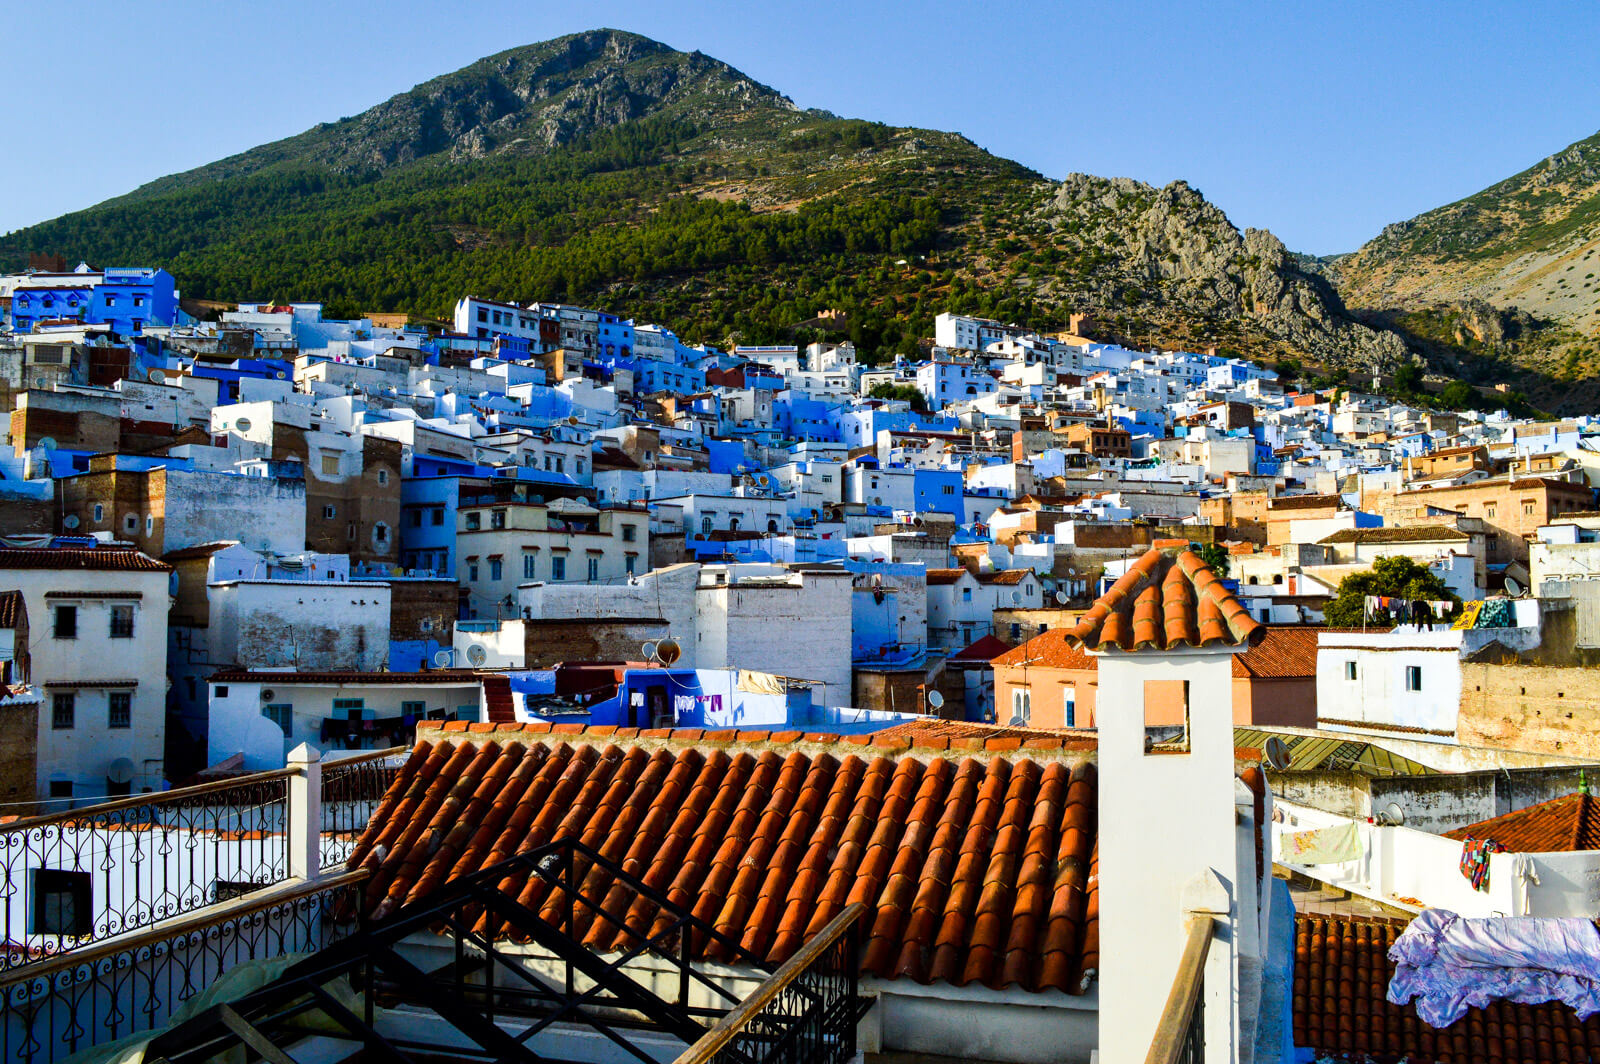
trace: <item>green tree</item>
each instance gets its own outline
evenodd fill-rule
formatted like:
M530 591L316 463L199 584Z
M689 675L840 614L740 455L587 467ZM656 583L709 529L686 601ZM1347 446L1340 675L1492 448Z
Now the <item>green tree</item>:
M1220 578L1226 578L1228 574L1230 565L1230 556L1225 548L1215 543L1208 543L1201 546L1198 552L1200 559Z
M1422 381L1422 371L1415 363L1407 362L1398 367L1393 376L1393 383L1397 391L1403 394L1413 394L1420 388Z
M898 385L880 381L869 392L869 398L907 401L917 412L928 413L927 398L915 387L908 385Z
M1366 596L1381 596L1433 601L1449 600L1452 604L1452 617L1460 608L1460 599L1446 588L1442 581L1425 567L1403 555L1378 559L1369 570L1352 574L1341 580L1336 597L1326 606L1324 613L1327 625L1335 627L1359 627L1364 622Z
M1442 405L1453 410L1465 410L1475 408L1478 404L1479 397L1475 389L1465 381L1455 379L1440 392L1439 400Z

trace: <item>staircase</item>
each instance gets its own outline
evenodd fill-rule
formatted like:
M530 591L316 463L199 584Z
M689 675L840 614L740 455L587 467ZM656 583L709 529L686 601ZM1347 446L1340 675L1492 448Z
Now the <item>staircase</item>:
M515 723L515 711L508 678L502 675L492 674L482 674L480 678L482 682L488 721L492 723Z

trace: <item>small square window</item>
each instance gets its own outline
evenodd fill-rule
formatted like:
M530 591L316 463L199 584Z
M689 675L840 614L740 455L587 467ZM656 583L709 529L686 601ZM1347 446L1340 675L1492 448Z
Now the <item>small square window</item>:
M1422 671L1420 666L1406 666L1405 681L1405 689L1409 692L1418 692L1422 690Z
M1346 681L1355 681L1358 677L1358 669L1356 660L1345 661L1344 673Z
M566 578L566 559L560 555L551 557L551 581L564 581Z
M131 719L132 693L127 691L109 692L108 699L108 728L113 729L131 729Z
M475 511L465 514L465 528L468 530L477 530L481 529L481 512Z
M334 519L337 513L335 505L325 505L322 509L322 515L324 519Z
M621 526L621 537L624 542L636 542L637 538L637 526L630 524L625 524Z
M263 706L262 711L262 716L274 722L280 729L285 738L290 737L292 732L292 704L280 703L270 703Z
M54 615L53 634L55 639L76 639L77 630L78 608L74 606L57 605L54 609Z
M35 934L69 936L83 936L92 933L93 916L91 872L39 868L33 870L31 898L31 932Z
M387 485L389 479L389 475L388 471L384 469L377 470L376 478L379 485Z

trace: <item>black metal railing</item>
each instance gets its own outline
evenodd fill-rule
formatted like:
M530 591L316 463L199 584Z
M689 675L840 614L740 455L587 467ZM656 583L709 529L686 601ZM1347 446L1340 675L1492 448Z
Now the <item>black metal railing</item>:
M244 963L301 955L322 948L348 928L335 915L351 910L350 897L365 873L352 873L331 879L276 888L68 954L57 955L25 968L0 973L0 1064L60 1061L87 1049L161 1029L207 1004L219 978Z
M321 816L320 865L323 870L343 867L388 788L397 776L410 748L402 746L356 756L325 761L321 765Z
M860 902L850 905L803 946L758 989L677 1059L674 1064L841 1064L854 1058L856 1027L862 1013L858 986L858 933L864 907Z
M776 971L690 910L579 841L565 838L447 883L288 969L260 990L212 1007L161 1034L149 1047L150 1055L177 1064L199 1064L241 1047L273 1060L307 1036L306 1014L314 1013L319 1034L359 1046L365 1059L399 1061L441 1052L440 1036L452 1039L446 1052L456 1059L540 1062L551 1058L538 1037L555 1027L586 1028L642 1064L658 1064L661 1035L679 1039L696 1059L745 1064L837 1064L854 1056L854 1034L864 1003L857 995L857 931L865 908L853 904ZM373 1003L405 1008L408 1023L394 1024ZM374 880L366 890L368 904L393 885ZM435 1032L418 1024L423 1012L444 1022ZM727 966L712 975L702 961L709 955ZM739 983L756 984L753 993L737 994Z
M1187 919L1185 944L1176 975L1146 1059L1146 1064L1205 1064L1204 989L1204 972L1216 922L1211 915L1197 914Z
M22 819L0 826L0 901L3 907L4 954L0 958L0 973L22 967L276 884L288 879L289 781L296 771L284 769L178 790L118 799L70 811Z

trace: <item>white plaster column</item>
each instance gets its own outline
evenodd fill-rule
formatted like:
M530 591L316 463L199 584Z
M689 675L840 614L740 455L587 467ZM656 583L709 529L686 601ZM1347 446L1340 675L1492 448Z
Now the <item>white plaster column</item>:
M289 878L309 881L320 878L320 831L322 819L320 751L302 742L287 755L286 766L295 773L288 778L288 800L286 841Z

